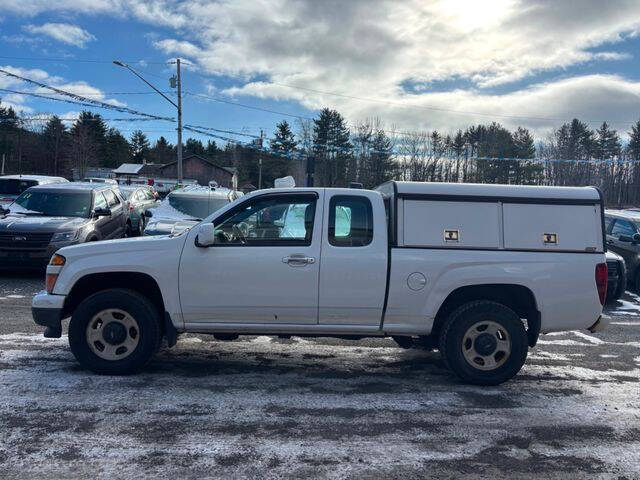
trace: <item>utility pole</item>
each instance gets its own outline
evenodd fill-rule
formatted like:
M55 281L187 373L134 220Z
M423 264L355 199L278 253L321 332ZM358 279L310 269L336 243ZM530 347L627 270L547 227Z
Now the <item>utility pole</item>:
M127 69L159 94L175 107L177 108L178 117L177 138L178 136L177 151L177 183L180 185L183 181L182 148L182 113L181 90L181 71L180 66L181 62L178 57L176 60L177 72L177 76L170 77L170 84L171 88L177 88L177 104L173 101L157 88L145 79L142 76L123 61L115 60L112 62L116 65Z
M263 131L261 128L260 135L260 141L259 162L259 172L258 189L262 189L262 157L263 137Z
M179 185L183 183L182 143L182 113L181 90L181 79L180 58L177 58L176 62L177 70L177 103L178 101L177 110L178 121L177 134L178 141L177 148L177 169L178 183Z

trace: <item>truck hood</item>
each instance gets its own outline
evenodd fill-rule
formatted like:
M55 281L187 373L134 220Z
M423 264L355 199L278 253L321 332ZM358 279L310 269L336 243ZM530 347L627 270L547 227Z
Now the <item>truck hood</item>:
M76 230L91 220L87 218L71 217L26 216L28 215L10 214L0 218L0 232L25 232L52 233L62 231Z
M184 235L178 236L163 236L141 237L127 238L95 242L91 242L65 247L56 252L62 255L68 260L76 258L107 254L116 254L119 256L131 257L132 261L135 259L136 254L154 252L165 250L171 242L184 242ZM158 258L159 263L163 261L162 258Z

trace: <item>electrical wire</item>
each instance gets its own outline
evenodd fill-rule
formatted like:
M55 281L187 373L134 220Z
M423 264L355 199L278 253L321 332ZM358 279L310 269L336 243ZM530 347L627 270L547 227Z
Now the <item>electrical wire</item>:
M20 76L2 69L0 69L0 72L6 76L13 78L35 85L45 88L61 95L70 97L78 101L85 102L97 107L118 111L122 113L126 113L166 121L175 122L174 118L160 116L137 111L126 107L117 106L93 99L85 97L50 86L35 80Z

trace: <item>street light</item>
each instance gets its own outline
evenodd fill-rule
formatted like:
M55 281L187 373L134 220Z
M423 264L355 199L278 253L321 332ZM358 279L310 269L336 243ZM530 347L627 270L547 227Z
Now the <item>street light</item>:
M180 59L176 59L177 71L177 104L144 78L126 63L118 60L112 61L116 65L127 69L158 93L175 107L177 108L178 119L177 136L178 134L177 151L177 169L178 185L182 184L183 180L182 149L182 116L181 93Z

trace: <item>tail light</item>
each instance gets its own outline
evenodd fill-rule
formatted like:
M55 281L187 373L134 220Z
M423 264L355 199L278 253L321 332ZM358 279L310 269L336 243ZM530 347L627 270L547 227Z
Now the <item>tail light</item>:
M608 278L608 269L606 263L598 263L595 268L595 281L598 292L599 298L601 305L604 305L606 298Z

